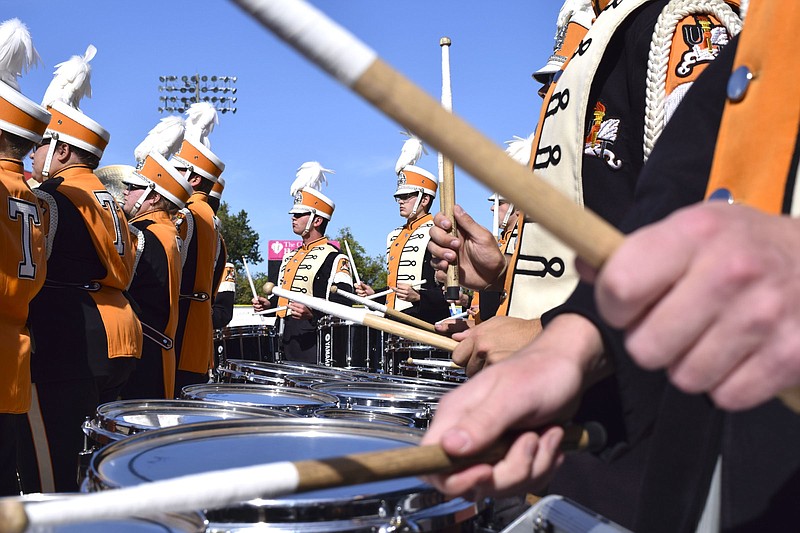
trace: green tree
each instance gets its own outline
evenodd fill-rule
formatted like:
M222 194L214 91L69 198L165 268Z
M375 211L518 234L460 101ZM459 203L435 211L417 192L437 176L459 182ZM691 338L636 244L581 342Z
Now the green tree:
M384 255L370 257L366 254L366 250L361 246L353 235L350 227L343 227L333 239L339 241L343 253L347 253L343 241L347 241L351 251L360 280L376 288L385 287L388 274L386 266L386 259Z
M252 292L245 272L242 257L246 258L252 274L254 274L254 284L259 293L267 275L263 274L264 280L256 281L257 275L252 272L252 267L263 261L259 248L259 234L251 228L247 211L241 210L236 214L231 214L227 203L223 201L218 209L217 216L220 220L221 226L221 232L226 244L228 259L235 266L237 278L235 303L250 304L252 297Z

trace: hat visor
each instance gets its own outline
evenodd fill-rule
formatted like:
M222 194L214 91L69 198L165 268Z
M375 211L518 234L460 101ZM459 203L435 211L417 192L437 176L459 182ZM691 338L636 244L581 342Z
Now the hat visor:
M122 179L122 183L137 186L147 187L151 184L147 180L137 173L135 172L130 172L126 177Z
M287 213L292 214L298 214L311 213L312 209L307 207L299 206L295 206Z

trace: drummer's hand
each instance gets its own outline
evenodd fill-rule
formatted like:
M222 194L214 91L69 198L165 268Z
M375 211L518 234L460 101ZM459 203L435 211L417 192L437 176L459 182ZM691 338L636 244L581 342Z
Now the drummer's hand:
M313 318L313 313L310 308L302 304L295 302L289 302L288 308L291 312L290 316L295 319L300 320L309 320Z
M728 409L746 409L766 401L783 389L800 384L800 315L797 304L800 299L800 222L793 218L768 215L747 207L713 202L680 210L663 221L631 234L606 263L597 280L596 293L599 311L610 324L626 330L626 347L635 361L647 369L666 368L672 383L687 393L708 392L718 406Z
M455 334L465 331L466 329L474 327L474 322L460 318L457 319L449 318L436 323L434 326L437 332L447 336L452 336Z
M374 289L369 285L362 281L361 282L354 284L354 288L358 296L364 297L369 296L375 293Z
M251 302L253 306L254 311L257 312L263 311L271 307L271 302L267 298L260 296L252 298Z
M468 376L472 376L481 370L485 365L500 362L532 341L542 331L540 319L529 320L503 316L496 316L477 325L452 335L453 339L460 342L452 354L453 361L460 366L465 367ZM435 326L437 331L445 333L450 331L443 323Z
M495 465L481 464L447 475L428 476L427 480L446 495L477 499L488 496L500 497L527 492L537 493L544 489L564 457L558 448L564 431L559 427L551 427L540 434L532 430L570 419L578 405L583 386L591 382L602 358L602 342L599 334L592 324L577 315L564 315L555 319L536 340L500 363L490 366L441 399L431 426L422 440L422 444L440 444L448 454L459 457L472 455L513 431L514 440L504 458Z
M497 283L506 266L506 258L499 248L496 240L490 231L480 225L457 204L453 210L460 237L456 237L448 233L452 227L450 220L442 213L437 213L434 218L434 227L430 229L430 238L428 249L432 255L431 265L437 270L437 280L441 282L445 281L444 275L450 264L458 259L459 281L462 286L477 290L482 290Z
M398 283L396 287L394 288L394 292L399 299L413 303L420 301L420 293L415 289L411 285L402 283Z

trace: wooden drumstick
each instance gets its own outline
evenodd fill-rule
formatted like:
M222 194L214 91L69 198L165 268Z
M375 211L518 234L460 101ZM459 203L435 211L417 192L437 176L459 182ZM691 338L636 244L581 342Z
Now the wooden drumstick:
M334 77L431 146L446 155L466 172L488 187L506 197L520 209L577 253L590 266L599 268L623 242L624 235L593 212L577 205L526 167L513 160L502 149L461 119L445 110L425 92L379 58L376 52L303 0L233 0L243 9L276 35ZM789 407L800 414L800 386L782 391L778 397Z
M451 353L459 343L447 337L375 315L362 308L354 308L305 294L284 289L276 286L270 282L266 282L263 287L264 293L268 296L272 294L300 303L323 313L399 336L437 348Z
M132 517L145 517L167 512L186 512L201 509L217 509L236 503L258 498L272 498L300 492L413 476L436 474L460 469L474 464L495 463L505 455L509 444L503 442L471 457L453 457L446 454L439 445L414 446L321 459L280 462L194 474L122 488L59 499L27 503L11 498L0 501L0 533L21 533L28 528L42 528L55 525ZM602 446L605 440L604 431L588 426L567 426L561 444L561 451L577 451Z
M372 310L381 312L386 315L408 324L430 332L436 333L434 325L417 318L391 308L387 306L374 301L343 290L339 290L337 286L333 285L330 289L331 294L338 294L344 297L362 305Z
M453 212L455 200L454 166L452 160L439 151L440 173L440 209L452 224L451 234L457 235L457 228ZM451 38L444 36L439 41L442 57L442 88L441 105L445 111L452 113L452 95L450 69L450 47L452 43ZM458 301L460 294L460 287L457 264L449 264L446 274L445 294L447 301Z

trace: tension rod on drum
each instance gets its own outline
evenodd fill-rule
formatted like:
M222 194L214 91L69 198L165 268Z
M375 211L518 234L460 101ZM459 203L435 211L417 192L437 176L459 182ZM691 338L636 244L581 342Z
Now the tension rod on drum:
M15 499L0 500L0 533L21 533L28 529L54 525L131 517L145 517L167 512L174 513L221 508L234 503L260 498L270 498L301 492L412 476L427 475L456 470L475 464L494 463L503 457L508 447L506 443L498 443L482 453L469 457L450 457L439 445L415 446L322 459L273 463L194 474L117 489L47 501L25 503ZM560 446L562 451L574 451L601 447L605 438L604 431L588 425L584 426L567 426Z

